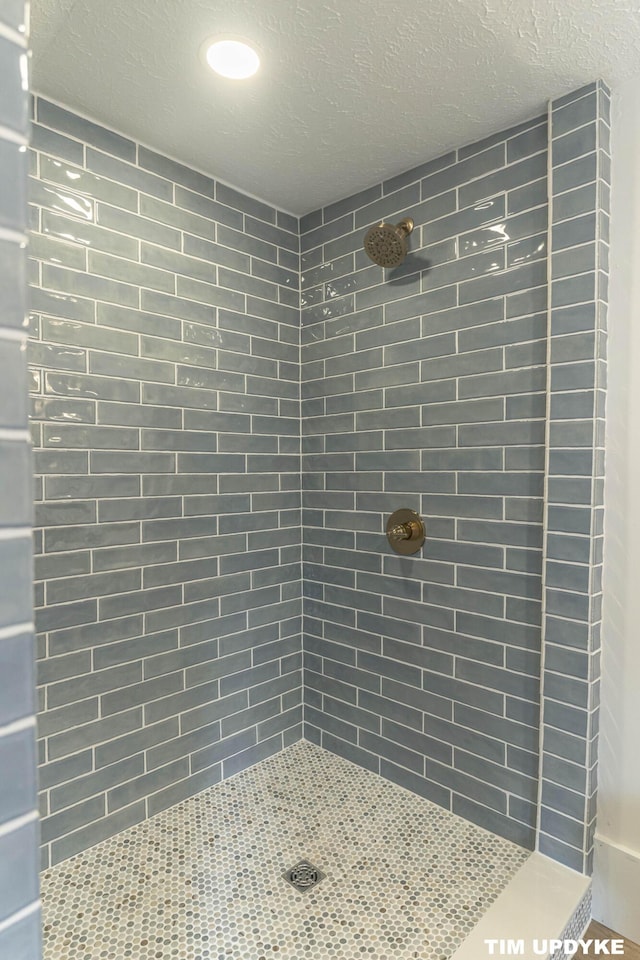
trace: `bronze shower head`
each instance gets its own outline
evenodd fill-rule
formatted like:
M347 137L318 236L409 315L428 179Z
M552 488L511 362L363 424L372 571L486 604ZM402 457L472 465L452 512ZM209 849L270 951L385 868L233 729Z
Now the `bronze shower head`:
M364 239L364 247L365 251L372 261L382 267L391 268L399 266L406 256L408 248L406 237L413 231L414 223L413 218L407 217L394 226L383 221L369 229Z

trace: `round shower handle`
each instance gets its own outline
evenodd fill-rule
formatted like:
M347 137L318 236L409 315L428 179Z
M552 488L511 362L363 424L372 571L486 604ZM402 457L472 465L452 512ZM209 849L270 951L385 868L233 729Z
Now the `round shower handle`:
M420 526L415 522L410 521L394 526L388 533L389 539L394 541L409 540L420 535Z
M426 533L423 519L413 510L403 508L396 511L390 516L386 526L386 532L389 543L396 552L405 555L413 554L421 548L425 540Z

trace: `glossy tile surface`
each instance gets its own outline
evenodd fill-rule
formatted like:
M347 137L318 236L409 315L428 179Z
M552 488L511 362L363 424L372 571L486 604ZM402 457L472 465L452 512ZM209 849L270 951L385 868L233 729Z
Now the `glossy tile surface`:
M543 117L448 154L421 170L302 218L302 391L305 629L305 737L523 846L535 847L538 758L540 619L545 454L547 297L547 120ZM415 220L407 257L398 269L386 272L371 263L362 249L363 232L381 216L395 223L408 214ZM428 534L421 552L401 560L393 555L382 533L388 516L405 503L426 518Z
M27 57L27 37L23 34L27 10L22 0L4 0L0 5L0 241L0 743L0 957L6 960L38 960L40 952L37 853L38 842L33 662L34 657L31 530L31 502L32 478L27 416L28 373L25 358L26 334L25 311L27 274L26 199L28 120L28 97L24 85Z
M303 960L309 957L354 959L365 956L441 960L449 958L527 858L527 852L358 767L303 741L282 753L47 871L43 876L46 960L150 960L158 957L185 960ZM302 894L290 887L281 873L306 857L327 875L320 885Z
M30 336L31 409L36 471L36 595L39 659L43 867L61 861L300 739L301 732L299 393L298 222L269 207L160 156L36 96L31 157ZM0 428L19 416L13 380L19 375L16 343L0 356ZM8 283L0 267L0 294Z
M566 103L553 103L551 123L551 188L554 199L551 224L552 268L550 291L552 310L550 329L550 418L546 526L553 554L547 556L544 569L547 654L544 660L542 718L544 748L538 850L580 872L592 873L597 783L602 581L602 538L608 294L609 154L609 92L601 81ZM576 555L576 542L589 545L590 554Z

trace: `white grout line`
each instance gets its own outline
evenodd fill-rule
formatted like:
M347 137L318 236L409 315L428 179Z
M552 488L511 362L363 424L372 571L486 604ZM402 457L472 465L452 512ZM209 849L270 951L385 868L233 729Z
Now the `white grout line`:
M36 716L30 716L20 720L19 720L0 728L0 738L4 738L28 729L35 729L36 725Z
M547 355L546 364L547 372L546 395L544 487L543 501L545 505L543 516L542 592L541 621L540 706L539 741L538 751L539 755L537 809L536 850L539 850L540 832L540 822L542 807L544 746L544 680L546 665L546 632L547 610L546 570L549 549L548 506L548 495L550 460L551 394L552 307L552 246L551 241L553 222L553 159L552 155L553 111L552 100L547 103L548 134L547 185L548 210L547 289Z
M13 43L26 51L28 44L26 34L13 29L0 20L0 37L1 37Z
M33 633L33 623L28 623L21 623L23 624L14 625L0 629L0 642L27 634Z
M0 541L21 540L31 540L32 535L32 531L31 527L23 527L17 526L12 528L6 527L0 528Z
M28 332L26 328L18 329L6 328L2 327L0 330L0 342L5 341L9 341L18 342L25 349L28 342Z
M366 308L364 309L368 309L370 308ZM483 397L482 399L484 399ZM338 320L338 322L339 322L339 321Z
M28 429L14 429L16 430L0 428L0 441L8 441L25 443L30 443L31 439L31 435Z
M14 243L24 248L27 246L28 238L26 234L3 227L0 227L0 241L6 241Z
M21 909L7 918L0 922L0 934L1 934L8 930L13 926L25 920L32 915L38 913L41 908L41 904L40 900L37 900L28 906Z
M7 822L0 825L0 838L12 833L33 822L37 822L39 818L37 809L29 813Z

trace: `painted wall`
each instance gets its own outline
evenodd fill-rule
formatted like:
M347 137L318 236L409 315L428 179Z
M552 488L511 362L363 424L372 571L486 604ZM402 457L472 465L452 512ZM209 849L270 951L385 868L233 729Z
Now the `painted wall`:
M36 770L33 611L31 584L31 559L32 487L27 412L26 321L26 259L28 100L27 94L26 13L24 2L13 2L0 10L0 263L0 956L18 960L37 960L41 955L38 867L38 834Z
M547 123L544 117L460 150L302 219L303 461L305 552L305 735L311 739L520 844L534 846L537 796L547 329ZM416 220L408 258L396 273L372 265L361 248L364 231L381 218L395 222L407 214ZM420 554L402 559L392 552L383 533L387 517L398 507L410 507L426 517L427 540Z
M36 477L36 592L39 663L42 838L44 865L57 862L276 751L301 735L298 221L38 97L32 137L31 224L31 396Z
M598 818L594 888L594 917L640 943L640 766L638 762L638 732L640 728L640 632L640 592L637 585L640 566L640 505L637 494L640 471L640 444L636 425L640 411L640 333L637 320L640 309L640 283L637 265L640 261L640 121L637 107L640 96L640 80L636 79L613 89L612 137L613 141L611 258L615 268L611 278L605 546L604 605L604 628Z

